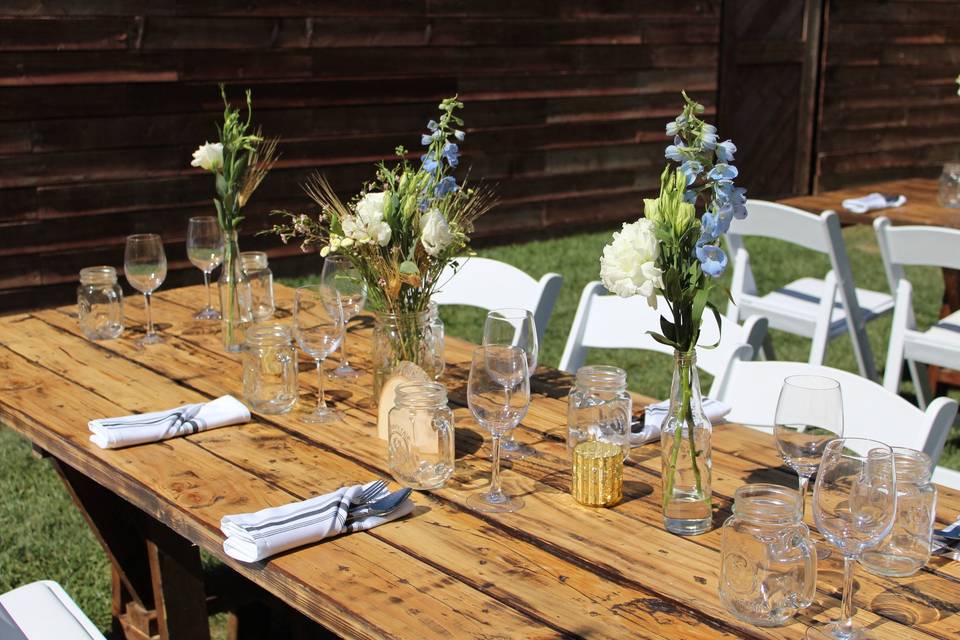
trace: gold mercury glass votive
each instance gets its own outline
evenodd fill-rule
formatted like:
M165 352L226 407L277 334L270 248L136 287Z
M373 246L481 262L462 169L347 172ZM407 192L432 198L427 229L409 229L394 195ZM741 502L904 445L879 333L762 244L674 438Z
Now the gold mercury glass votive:
M572 472L571 493L579 503L594 507L607 507L615 505L622 499L623 475L623 448L618 444L599 441L588 441L577 444L572 453Z

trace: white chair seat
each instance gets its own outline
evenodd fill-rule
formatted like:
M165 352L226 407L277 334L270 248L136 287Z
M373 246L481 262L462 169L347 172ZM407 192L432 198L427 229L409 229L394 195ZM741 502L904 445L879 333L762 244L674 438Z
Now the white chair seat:
M818 318L819 308L825 285L824 279L805 277L794 281L763 296L743 294L740 302L741 314L758 314L768 318L769 327L810 338L814 336ZM890 294L859 288L855 288L856 296L865 322L891 311L894 305L894 299ZM828 335L832 339L837 337L848 331L847 316L838 293L835 297L834 308Z
M933 482L956 490L960 490L960 472L941 466L937 466L934 471L932 478Z
M0 638L14 640L25 638L29 640L106 640L103 636L58 583L51 581L36 581L0 595Z

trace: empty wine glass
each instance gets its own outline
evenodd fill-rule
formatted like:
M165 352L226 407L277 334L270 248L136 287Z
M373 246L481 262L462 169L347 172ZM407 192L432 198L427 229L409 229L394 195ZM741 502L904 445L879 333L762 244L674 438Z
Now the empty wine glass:
M858 438L837 438L826 445L817 475L813 497L813 516L820 531L844 556L844 573L841 612L839 620L809 628L806 635L809 640L858 640L866 637L865 630L854 625L853 574L855 565L863 551L880 543L891 530L896 512L896 481L892 448L878 441Z
M315 360L318 378L318 395L316 408L313 412L302 416L303 421L311 423L326 423L341 420L343 416L337 411L327 406L325 401L322 368L323 360L337 348L343 339L344 331L344 324L339 294L333 289L324 285L306 285L296 289L295 293L293 313L293 326L296 339L301 349L309 356Z
M837 381L827 377L812 375L787 376L782 386L776 410L774 433L778 449L786 465L798 473L801 520L805 512L805 500L810 477L815 474L826 446L832 440L843 435L843 411L841 389ZM818 558L823 559L829 556L829 549L818 544Z
M487 314L484 326L483 344L513 346L521 348L526 355L529 374L532 376L537 366L539 349L536 324L532 313L526 310L517 308L494 309ZM508 459L520 459L530 456L536 455L536 451L528 445L519 443L514 439L512 434L507 434L501 442L501 455Z
M477 422L491 433L493 454L491 483L487 491L471 495L466 503L475 510L486 512L513 512L523 507L522 498L506 496L501 490L500 471L501 438L519 424L528 411L530 400L529 375L526 355L520 347L499 345L488 345L475 348L473 354L467 389L468 405Z
M211 216L199 216L189 218L187 237L187 254L191 263L203 271L207 302L206 307L197 312L193 318L199 320L220 320L221 316L219 312L212 307L210 280L211 273L223 260L224 241L217 219Z
M151 294L164 282L167 272L167 262L162 241L158 234L134 234L126 238L124 261L124 274L129 284L144 295L147 320L147 333L136 342L141 345L149 345L163 342L163 338L154 331L151 308Z
M362 311L366 299L367 289L359 271L346 256L332 255L324 259L321 277L321 282L339 293L342 307L345 325ZM349 364L346 354L346 331L340 347L340 365L331 372L331 376L342 378L355 378L361 373Z

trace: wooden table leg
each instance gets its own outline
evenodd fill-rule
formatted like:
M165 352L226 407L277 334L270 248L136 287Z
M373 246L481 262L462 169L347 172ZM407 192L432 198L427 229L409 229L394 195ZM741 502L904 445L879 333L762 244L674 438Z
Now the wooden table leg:
M943 318L960 309L960 270L943 268L944 291L940 317ZM960 372L933 366L929 366L928 371L930 389L934 397L942 395L940 385L948 385L954 387L960 387Z
M72 467L52 457L51 462L110 560L113 571L113 632L131 640L210 640L204 579L198 549L188 541Z

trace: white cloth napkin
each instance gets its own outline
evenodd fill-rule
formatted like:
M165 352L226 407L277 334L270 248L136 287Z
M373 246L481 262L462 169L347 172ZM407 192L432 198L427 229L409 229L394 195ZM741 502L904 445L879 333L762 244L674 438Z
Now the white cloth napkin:
M385 483L375 482L344 487L333 492L303 501L265 509L254 513L226 516L221 519L220 528L227 537L223 545L226 555L244 562L255 562L281 552L339 534L366 530L402 517L413 511L414 503L408 498L389 514L363 517L361 511L353 521L346 522L351 509L385 497L389 492Z
M631 446L638 446L659 439L663 420L666 418L669 408L669 400L646 406L644 414L644 427L642 432L631 434L630 440ZM724 403L704 396L702 404L705 414L713 426L723 422L726 415L733 409Z
M173 409L116 418L96 419L88 422L89 429L92 433L90 440L102 448L116 448L163 440L229 425L248 422L250 418L250 412L244 404L232 396L226 395L209 402L189 404Z
M901 207L907 200L904 195L898 195L893 201L889 201L881 193L875 192L862 197L846 199L842 201L843 208L854 213L865 213L872 210Z

